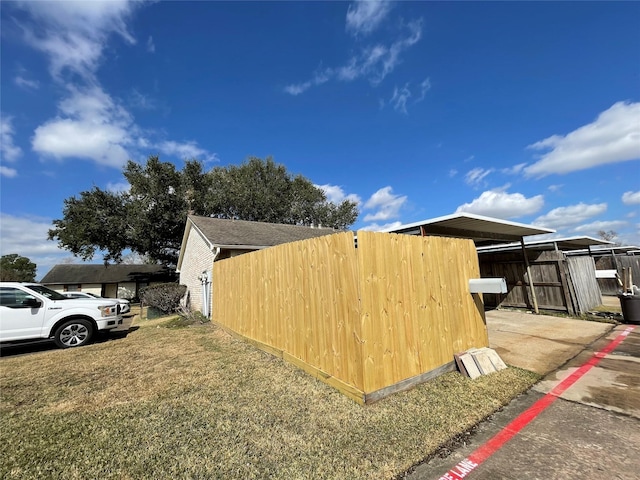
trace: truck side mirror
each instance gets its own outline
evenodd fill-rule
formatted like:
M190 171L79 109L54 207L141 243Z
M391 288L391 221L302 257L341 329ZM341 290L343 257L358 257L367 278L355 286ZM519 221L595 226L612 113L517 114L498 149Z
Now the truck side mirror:
M25 298L27 299L23 300L22 305L33 308L37 308L41 307L42 304L38 299L34 298Z

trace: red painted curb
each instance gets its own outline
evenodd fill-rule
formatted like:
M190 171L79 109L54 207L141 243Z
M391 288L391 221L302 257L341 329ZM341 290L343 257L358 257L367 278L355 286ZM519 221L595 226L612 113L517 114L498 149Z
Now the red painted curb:
M459 480L464 478L490 457L557 399L563 393L585 374L603 358L617 347L636 327L630 325L603 349L596 353L586 362L570 375L553 388L550 392L536 402L505 427L501 431L442 476L438 480Z

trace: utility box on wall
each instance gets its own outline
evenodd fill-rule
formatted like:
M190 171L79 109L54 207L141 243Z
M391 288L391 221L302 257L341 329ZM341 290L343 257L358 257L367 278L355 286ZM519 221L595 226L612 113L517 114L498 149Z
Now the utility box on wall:
M480 277L475 244L469 239L415 236L359 231L355 245L353 233L347 232L281 245L214 263L213 306L213 321L307 371L360 403L367 403L422 382L439 373L455 369L454 353L489 346L482 302L469 292L469 279Z

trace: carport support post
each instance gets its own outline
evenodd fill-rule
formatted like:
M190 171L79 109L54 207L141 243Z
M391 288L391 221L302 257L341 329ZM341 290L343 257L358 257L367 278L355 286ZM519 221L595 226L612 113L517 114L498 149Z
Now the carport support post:
M539 312L539 310L532 277L531 270L525 245L524 241L524 237L520 237L521 244L526 270L529 286L531 298L533 305L534 311L537 315Z

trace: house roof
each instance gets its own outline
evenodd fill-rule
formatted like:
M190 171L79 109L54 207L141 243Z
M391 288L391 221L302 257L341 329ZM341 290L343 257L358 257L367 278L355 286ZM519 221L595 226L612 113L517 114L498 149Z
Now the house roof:
M249 250L255 250L280 244L303 240L336 233L334 229L250 221L223 219L190 215L188 217L178 261L178 270L181 265L188 236L191 228L195 228L208 243L210 248L229 248Z
M189 216L189 218L214 246L239 246L260 248L337 233L334 229L260 222L224 219L196 216Z
M399 233L419 235L423 234L467 238L473 239L477 245L504 242L518 241L523 237L533 235L555 233L551 229L467 213L456 213L453 214L391 228L383 231L391 233Z
M613 242L608 241L586 236L573 236L575 237L554 238L530 241L525 241L525 247L528 249L558 249L562 251L571 251L584 249L591 246L613 245ZM484 253L503 252L521 249L521 244L519 243L512 243L499 245L481 246L477 248L478 253Z
M50 284L66 284L75 283L79 284L90 283L115 283L148 281L152 280L157 281L169 281L174 279L174 275L173 271L162 265L143 265L121 264L115 265L93 264L60 264L54 266L42 279L39 283Z

